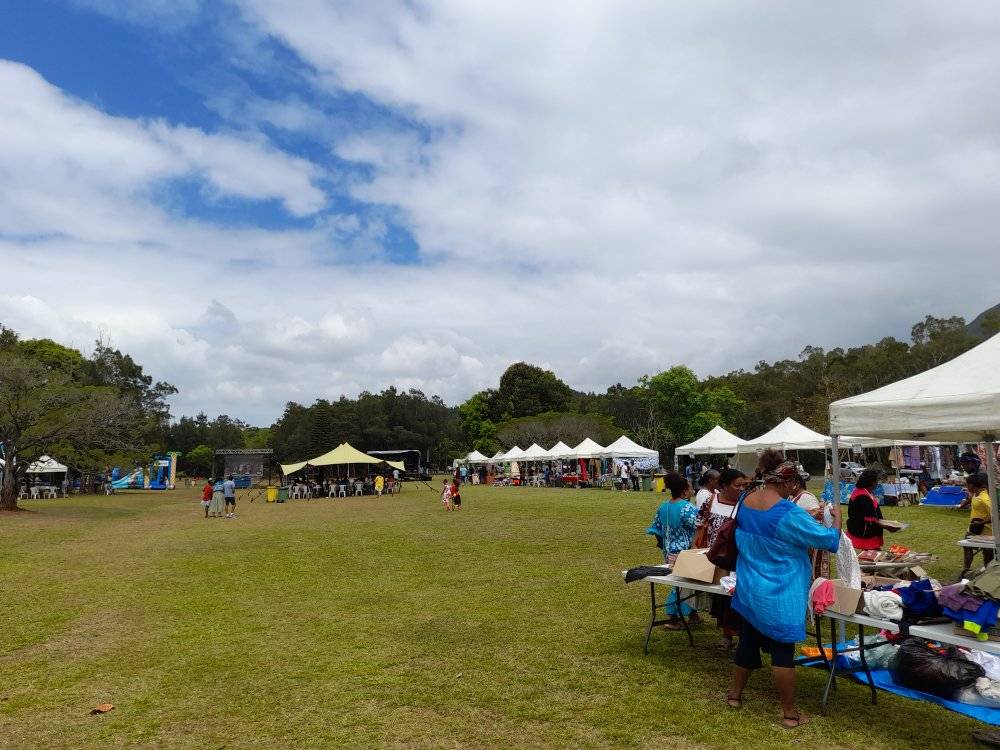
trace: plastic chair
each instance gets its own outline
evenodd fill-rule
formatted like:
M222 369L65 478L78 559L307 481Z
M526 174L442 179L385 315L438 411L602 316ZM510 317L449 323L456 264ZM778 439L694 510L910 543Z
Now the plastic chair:
M362 482L355 482L354 487L355 493L354 491L355 496L361 496L364 494L363 489L364 491L364 486Z

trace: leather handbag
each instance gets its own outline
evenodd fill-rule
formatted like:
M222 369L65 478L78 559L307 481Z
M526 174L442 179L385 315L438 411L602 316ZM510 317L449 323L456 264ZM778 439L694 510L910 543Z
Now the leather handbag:
M737 520L739 511L746 494L740 498L732 517L726 520L719 528L714 542L709 549L707 553L708 560L718 567L728 572L735 571L738 554L736 539Z

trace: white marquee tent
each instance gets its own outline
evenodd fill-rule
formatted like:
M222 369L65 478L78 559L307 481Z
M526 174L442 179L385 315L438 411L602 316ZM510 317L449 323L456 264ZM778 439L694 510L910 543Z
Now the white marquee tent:
M961 355L935 368L867 393L834 402L830 406L831 433L836 446L842 433L847 433L912 442L913 438L958 442L982 442L991 444L1000 438L1000 333ZM996 483L995 455L992 449L986 451L994 522L1000 522ZM995 545L1000 558L1000 535Z
M518 446L515 446L501 456L500 461L504 462L508 462L522 460L524 459L525 451Z
M731 433L717 424L707 433L700 438L686 445L676 448L676 454L712 455L725 454L735 454L741 445L745 445L747 441Z
M787 416L783 421L769 431L753 440L747 441L738 446L737 452L741 453L758 452L770 448L781 450L823 450L831 444L830 438L806 427Z
M485 463L490 460L483 454L477 450L474 450L465 457L465 461L471 464L478 463Z
M548 452L537 443L533 443L529 448L524 451L523 460L528 461L539 461L548 460Z
M643 447L624 435L623 435L600 452L601 457L612 458L658 458L659 455L657 451Z
M572 449L569 457L574 458L599 458L605 449L589 437L584 439L581 443Z
M67 465L62 464L55 459L45 455L43 455L36 461L30 464L26 472L32 474L66 473L68 469Z
M559 442L546 452L546 459L551 460L566 458L570 457L573 449L560 440Z

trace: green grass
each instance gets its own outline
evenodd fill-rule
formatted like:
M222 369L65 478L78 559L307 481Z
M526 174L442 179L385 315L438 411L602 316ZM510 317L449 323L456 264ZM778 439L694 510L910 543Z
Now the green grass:
M713 650L715 631L704 626L691 649L682 634L658 631L645 658L640 649L648 612L647 587L622 584L620 570L659 559L645 530L660 496L580 490L466 488L464 511L445 514L435 493L411 483L399 497L240 505L237 520L203 520L194 490L24 503L33 512L0 516L0 748L649 748L841 748L970 747L969 732L980 725L943 709L880 692L878 708L867 704L867 689L843 681L830 713L791 733L779 728L776 698L765 672L754 677L742 711L727 711L721 701L730 666ZM958 571L965 514L933 509L888 509L887 514L914 524L893 540L941 555L931 572L946 577ZM817 714L823 673L799 670L802 709ZM109 715L90 716L87 711L104 700L117 706Z

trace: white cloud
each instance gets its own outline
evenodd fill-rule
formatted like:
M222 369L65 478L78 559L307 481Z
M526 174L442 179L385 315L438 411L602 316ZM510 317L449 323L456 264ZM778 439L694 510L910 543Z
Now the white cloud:
M850 4L590 2L567 4L460 2L356 2L232 0L262 37L277 39L305 61L317 101L300 92L266 99L216 91L210 104L232 122L232 132L210 134L180 124L112 117L65 95L22 66L0 63L0 180L19 189L0 191L0 255L8 281L0 319L32 335L67 335L82 342L104 327L159 376L180 384L179 411L222 410L268 422L288 399L309 400L397 384L460 401L518 359L547 363L577 388L599 388L681 362L704 374L797 353L805 344L842 345L900 334L926 313L971 315L997 302L995 237L1000 236L1000 109L994 93L1000 76L999 18L987 2ZM206 194L279 201L295 216L316 216L313 229L296 231L229 230L172 216L153 201L156 186L177 178L202 180ZM361 215L327 205L318 168L249 133L261 123L314 136L340 158L370 166L372 180L343 183L354 199L380 207ZM358 93L395 113L398 122L332 122L326 115L345 92ZM399 267L385 262L390 220L404 221L433 267ZM158 24L169 3L118 4L106 1L103 10ZM343 259L368 259L364 267L326 264Z

